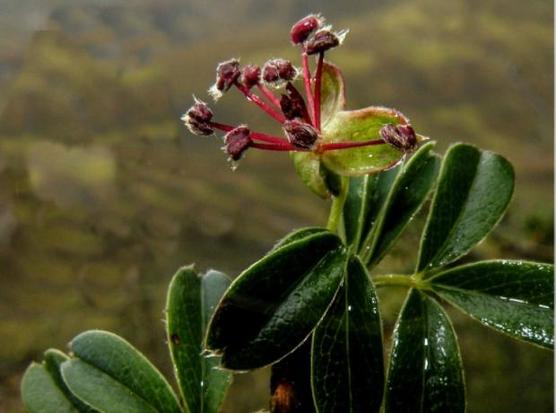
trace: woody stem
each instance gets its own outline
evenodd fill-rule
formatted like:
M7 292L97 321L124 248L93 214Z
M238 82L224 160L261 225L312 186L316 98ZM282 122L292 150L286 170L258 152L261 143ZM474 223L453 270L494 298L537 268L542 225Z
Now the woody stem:
M314 114L315 125L316 129L320 131L321 127L321 98L322 76L324 53L320 51L318 58L318 60L315 78L314 106L313 112Z

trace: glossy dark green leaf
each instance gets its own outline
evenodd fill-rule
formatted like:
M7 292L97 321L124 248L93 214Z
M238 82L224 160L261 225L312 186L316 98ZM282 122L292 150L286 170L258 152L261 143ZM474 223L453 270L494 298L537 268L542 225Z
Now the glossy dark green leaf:
M345 89L343 75L337 66L329 62L324 62L323 66L321 92L321 121L322 125L326 125L334 116L339 111L344 109L345 103Z
M465 389L462 364L456 337L450 321L440 305L416 290L410 290L408 296L395 327L386 388L385 403L385 413L460 413L465 411Z
M191 267L184 267L177 272L169 286L166 311L167 315L167 335L175 373L183 399L190 413L214 413L218 412L232 379L231 374L217 368L219 364L219 357L204 357L203 352L203 345L207 324L218 302L230 283L229 279L225 274L212 270L200 275Z
M355 250L359 251L360 244L364 241L371 230L388 194L393 183L400 169L400 165L388 170L372 175L366 175L358 177L351 177L349 181L349 187L343 210L343 220L347 244L355 246Z
M106 407L95 404L97 399L83 398L104 392L104 386L97 389L91 386L93 382L98 384L116 382L129 393L146 403L153 411L180 412L180 407L171 387L156 368L137 350L122 338L112 333L96 330L92 330L83 333L74 338L70 344L73 355L81 360L72 359L62 365L62 372L65 382L73 393L88 404L100 410ZM88 376L92 379L92 383L84 383ZM85 376L80 379L80 372L84 372ZM68 373L64 374L66 364ZM72 381L78 379L79 383Z
M315 234L320 233L327 232L327 229L319 227L306 227L295 230L288 234L277 242L273 247L271 251L273 251L279 248L291 243L302 239Z
M434 184L440 164L440 158L432 152L436 142L429 142L424 145L403 165L392 186L390 192L378 217L376 224L364 245L362 253L369 265L374 265L381 259L390 248L424 203Z
M441 167L439 181L422 239L417 271L445 265L463 256L489 233L501 218L507 207L512 196L514 184L514 175L512 166L506 159L494 153L480 150L470 145L456 144L447 151Z
M44 366L55 381L57 386L63 391L66 396L72 403L75 408L81 413L91 413L96 411L82 402L82 401L72 394L63 380L61 372L61 364L69 359L69 357L61 351L53 349L48 349L44 355Z
M379 132L384 125L406 123L407 119L399 112L393 109L381 107L367 107L367 108L351 111L339 111L322 127L322 140L327 143L340 142L356 142L380 139ZM386 144L380 144L325 152L321 157L324 164L332 171L343 176L358 176L378 172L393 166L402 159L403 153L392 145Z
M62 373L64 380L72 393L88 404L102 412L119 413L157 413L166 410L159 410L149 403L138 394L130 389L114 378L91 365L79 359L70 359L62 364Z
M222 355L222 366L229 369L242 370L258 368L275 362L288 354L306 339L321 319L337 292L345 270L346 254L339 238L330 232L322 232L297 240L277 249L254 264L241 274L232 284L225 294L210 322L206 343L207 348Z
M358 258L352 258L349 263L345 280L326 316L316 329L313 335L312 364L312 382L316 405L320 413L345 412L378 412L381 406L384 384L384 370L381 322L376 294L365 268Z
M457 267L441 273L429 279L435 292L443 298L482 323L510 336L551 349L554 345L554 269L553 265L519 261L497 260L476 263Z
M48 371L44 365L36 363L32 363L25 372L21 384L21 395L25 408L28 413L77 413L79 412L57 384L56 381Z
M289 413L312 413L316 412L313 398L313 394L311 386L311 340L307 340L292 352L278 362L272 365L270 381L271 398L270 407L270 411L274 413L286 412Z

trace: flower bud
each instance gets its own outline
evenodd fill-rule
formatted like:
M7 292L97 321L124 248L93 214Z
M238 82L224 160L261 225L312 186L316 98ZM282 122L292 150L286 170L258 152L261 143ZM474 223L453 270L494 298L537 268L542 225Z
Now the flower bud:
M240 70L239 61L236 59L231 59L221 63L217 66L216 73L216 81L209 91L210 94L216 99L220 97L222 93L227 91L237 80L241 74Z
M194 134L206 136L214 134L214 128L210 125L213 115L213 113L207 104L195 98L195 103L181 118L190 131Z
M306 54L311 55L324 52L330 49L338 46L342 43L344 39L347 34L347 31L343 31L336 33L330 30L325 28L316 32L313 37L308 40L306 44Z
M234 161L238 161L242 157L244 153L251 145L252 141L250 135L250 131L247 126L243 125L237 127L229 132L224 136L225 146L225 152L229 155L230 159Z
M418 143L415 132L412 126L408 124L395 126L391 124L387 124L380 131L380 137L387 143L404 152L409 152L415 149Z
M258 84L259 84L261 75L261 70L259 66L255 65L246 65L241 71L240 83L246 87L246 88L250 89Z
M312 149L314 146L319 136L317 130L307 123L297 120L287 120L283 125L283 129L286 135L289 142L298 148L307 149Z
M290 32L291 40L293 44L300 44L304 42L314 31L322 25L322 20L319 16L315 15L308 15L293 25Z
M308 114L305 102L302 96L294 86L289 82L286 86L286 90L287 94L282 94L280 101L281 109L286 119L291 120L297 118L304 119L308 119Z
M274 85L279 86L284 82L290 81L294 80L298 73L297 69L288 60L282 59L273 59L268 61L267 61L263 67L262 75L263 79L266 83Z

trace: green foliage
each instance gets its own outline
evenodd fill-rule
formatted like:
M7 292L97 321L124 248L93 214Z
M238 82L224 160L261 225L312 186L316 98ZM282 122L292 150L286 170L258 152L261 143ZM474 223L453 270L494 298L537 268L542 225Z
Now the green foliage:
M206 344L208 349L222 355L222 366L229 369L242 370L258 368L276 362L291 352L309 336L322 317L337 292L343 276L346 263L346 252L339 238L330 232L322 231L286 243L273 251L247 269L233 282L223 297L210 323Z
M228 370L244 371L274 364L282 374L295 363L310 364L310 371L299 370L295 377L298 389L311 386L315 410L320 412L361 411L394 413L419 411L463 413L466 408L463 366L454 327L439 302L440 298L488 326L509 335L549 349L554 346L553 311L553 265L519 261L486 261L447 268L488 234L504 213L513 192L513 169L503 157L462 144L452 146L441 162L432 142L422 146L406 163L378 175L351 178L335 201L345 201L341 208L331 208L338 215L335 228L304 227L285 236L262 258L239 275L231 284L225 275L214 270L199 276L191 266L179 270L170 284L167 301L167 338L183 405L190 412L218 412L232 377ZM42 365L31 364L22 382L22 398L30 411L174 412L184 411L168 382L141 353L116 335L101 331L86 331L70 342L71 357L49 349ZM366 265L373 271L424 203L435 186L428 219L423 232L416 273L409 275L399 274L369 275ZM410 287L407 297L395 326L386 381L384 375L382 324L375 288L390 285ZM312 405L299 408L312 411Z
M391 248L393 244L418 211L426 199L434 184L440 162L439 157L432 153L434 142L423 145L401 169L392 184L387 197L380 206L377 219L373 226L373 230L368 233L360 250L361 254L369 265L375 265L385 254Z
M71 358L57 350L48 350L45 354L45 361L41 364L33 363L26 371L21 386L24 404L30 412L81 412L85 413L94 412L127 413L136 412L217 413L231 381L231 375L216 368L218 364L218 359L208 359L202 354L204 334L207 321L213 313L215 306L229 283L229 279L221 272L211 271L200 276L190 267L181 270L174 276L168 294L167 313L168 339L182 401L179 401L172 388L160 372L141 353L122 338L112 333L98 330L87 331L74 338L70 344Z
M425 412L434 413L457 413L465 411L465 389L462 362L454 330L448 317L440 305L419 291L412 289L408 295L395 328L385 396L385 413Z
M321 121L324 128L331 121L337 113L345 108L346 101L345 94L345 83L342 73L338 67L330 62L324 62L323 66L321 92Z
M441 297L487 326L519 339L551 349L554 347L554 269L552 265L524 261L497 260L493 261L485 261L453 268L435 275L429 281L433 290Z
M231 381L231 375L217 368L220 361L218 357L205 357L203 344L206 328L214 309L230 282L229 278L223 273L212 270L200 275L191 267L184 267L175 275L169 287L166 312L167 320L167 338L174 367L174 372L180 388L182 398L185 402L189 412L196 412L207 413L218 412Z
M44 365L33 363L26 371L21 384L21 393L23 401L29 413L74 413L78 411L57 384L54 378L48 371Z
M341 235L350 255L347 268L344 259L330 260L329 256L338 252L339 242L325 243L315 241L333 239L331 234L317 228L301 229L284 238L270 253L243 273L225 294L208 329L208 347L222 352L236 362L223 362L223 366L234 369L255 368L287 356L312 330L311 381L317 411L378 411L383 406L386 412L464 412L466 403L463 367L456 337L451 321L438 302L439 296L485 324L517 337L549 348L553 346L553 265L509 261L485 262L449 269L445 267L465 254L491 231L504 213L513 192L513 171L510 164L501 156L459 143L450 148L441 163L432 142L422 146L405 164L378 175L352 178L346 188L345 202L336 232ZM427 224L423 232L417 272L412 275L368 275L363 262L372 269L389 250L426 200L433 186L435 190ZM385 396L383 401L382 329L372 279L378 286L395 285L411 287L395 328ZM337 281L322 291L318 285L330 282L331 274L343 279L334 299ZM316 302L312 294L317 292L326 299L308 307L299 305L298 296L305 296L305 304ZM315 264L322 282L308 288L304 280L315 275ZM252 321L248 326L241 325L246 318Z
M171 412L180 412L177 400L170 386L163 377L146 358L128 343L119 337L111 333L100 331L89 331L79 335L70 342L70 349L75 359L62 364L62 374L71 391L88 404L100 410L104 410L110 407L113 399L118 399L118 395L110 396L111 383L120 383L119 389L124 393L131 393L137 400L147 404L152 411L161 410ZM98 386L92 386L91 381L98 382Z
M426 227L422 239L417 271L421 271L451 263L465 254L476 244L484 238L500 220L510 201L514 186L514 175L512 166L506 159L490 152L480 150L472 146L460 144L454 146L447 152L440 174L437 190L434 197Z
M313 391L318 412L378 412L381 406L384 383L384 370L381 321L376 294L371 281L365 268L359 259L353 258L348 265L344 282L324 318L314 332L312 340L312 353L311 358Z

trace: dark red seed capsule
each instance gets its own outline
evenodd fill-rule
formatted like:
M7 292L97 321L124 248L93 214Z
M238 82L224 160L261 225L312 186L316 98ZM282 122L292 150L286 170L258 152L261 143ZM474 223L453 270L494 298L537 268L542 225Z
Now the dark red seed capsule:
M286 94L282 94L280 102L281 109L285 117L290 120L298 118L303 119L308 119L308 114L305 102L302 96L292 83L288 82L286 86Z
M188 116L200 122L210 122L213 116L213 112L205 102L198 100L196 100L194 105L187 111L187 116Z
M416 135L414 130L411 125L399 125L395 126L391 124L387 124L381 129L379 133L381 138L387 143L393 146L402 151L407 152L411 151L415 149L418 143Z
M259 66L255 65L246 65L241 71L241 75L240 80L241 84L245 86L246 88L250 89L258 84L259 84L261 76L261 70Z
M298 148L305 149L312 149L314 146L318 138L318 132L309 124L299 120L287 120L283 125L283 129L290 143Z
M252 142L250 135L250 130L245 126L239 126L226 134L224 138L225 144L225 151L229 156L231 160L236 161L240 160L243 155L247 149L251 146Z
M214 130L210 123L213 117L213 113L206 103L196 99L195 103L184 115L182 119L192 134L205 136L212 135Z
M231 59L221 63L217 67L217 73L215 86L218 91L223 92L227 91L236 81L239 77L241 73L240 70L239 61L236 59Z
M312 15L308 15L293 25L291 29L290 34L291 40L293 44L300 44L304 42L311 34L311 33L322 25L322 20L318 16Z
M316 33L306 44L306 53L311 55L324 52L339 45L340 43L340 37L333 32L329 30L321 30Z
M297 71L290 61L283 59L274 59L267 61L263 67L262 75L263 79L266 83L273 84L280 84L280 83L294 80L297 75Z

